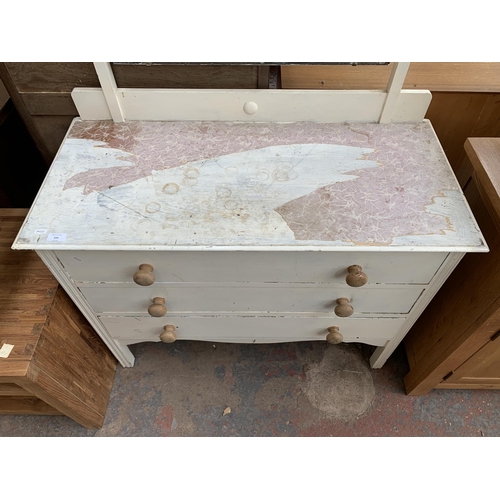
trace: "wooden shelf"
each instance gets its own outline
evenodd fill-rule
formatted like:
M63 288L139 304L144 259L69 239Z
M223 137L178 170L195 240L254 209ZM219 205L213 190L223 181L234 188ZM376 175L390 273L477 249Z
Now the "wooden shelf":
M0 414L66 415L87 428L102 427L116 368L116 360L75 306L35 252L17 252L9 249L27 213L26 209L2 209L0 213L0 275L2 283L0 290L0 349L5 343L14 347L7 357L0 358Z

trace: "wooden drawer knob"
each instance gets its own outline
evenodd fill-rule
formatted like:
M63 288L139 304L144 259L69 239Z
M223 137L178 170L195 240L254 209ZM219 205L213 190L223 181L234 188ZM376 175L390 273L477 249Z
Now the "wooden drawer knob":
M331 344L338 344L343 342L343 336L339 331L339 327L335 326L328 328L329 333L326 338L327 342Z
M349 304L349 300L346 298L340 298L336 301L338 305L335 307L334 311L337 316L342 317L347 317L351 316L354 312L354 311L353 307Z
M347 284L352 287L359 287L364 285L367 283L368 279L367 275L362 271L362 267L358 265L353 265L348 267L348 274L346 278Z
M133 279L136 284L143 286L150 286L155 282L155 278L152 272L154 267L149 264L141 264L138 271L133 275Z
M148 312L151 316L156 317L160 317L165 316L167 312L167 308L165 306L165 299L161 297L157 297L153 298L153 304L149 305Z
M164 325L164 330L160 335L160 340L165 343L172 343L176 341L177 337L175 333L175 326L171 325L166 325L165 327Z

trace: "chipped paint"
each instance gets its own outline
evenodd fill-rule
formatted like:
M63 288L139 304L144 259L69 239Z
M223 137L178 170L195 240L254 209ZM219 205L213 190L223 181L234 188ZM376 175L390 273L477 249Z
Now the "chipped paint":
M98 247L165 246L303 246L402 246L406 245L484 247L481 236L428 122L396 125L364 124L351 125L309 123L134 122L86 121L76 120L51 169L18 242L37 246L32 228L47 227L49 232L67 234L67 240L57 248L80 246L87 248ZM47 242L45 237L37 236L40 246ZM440 200L444 192L447 201Z

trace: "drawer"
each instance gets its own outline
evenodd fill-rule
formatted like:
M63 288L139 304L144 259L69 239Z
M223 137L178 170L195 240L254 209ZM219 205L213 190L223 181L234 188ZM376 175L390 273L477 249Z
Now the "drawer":
M345 342L360 342L381 347L395 335L404 324L404 319L383 319L379 318L361 319L345 319L326 317L246 316L229 315L223 316L179 316L164 318L134 317L99 317L111 335L121 346L148 341L160 341L159 337L165 325L173 325L178 340L193 340L219 342L252 343L271 343L319 340L324 342L328 333L327 327L338 326Z
M100 282L133 283L133 276L140 264L147 263L153 266L156 283L168 282L304 282L345 283L348 266L359 265L368 276L368 283L428 284L448 254L444 253L414 252L352 252L298 251L294 252L268 251L191 251L180 252L134 251L68 251L56 251L57 257L69 275L77 282Z
M168 316L172 313L197 312L245 312L334 313L338 298L347 298L354 309L354 315L363 314L373 315L382 314L407 314L424 289L418 286L384 285L368 285L358 288L353 288L346 285L316 284L297 284L293 286L285 284L182 283L167 285L155 285L147 287L118 284L82 285L80 289L96 313L112 314L117 313L123 314L148 315L148 308L155 297L164 298Z

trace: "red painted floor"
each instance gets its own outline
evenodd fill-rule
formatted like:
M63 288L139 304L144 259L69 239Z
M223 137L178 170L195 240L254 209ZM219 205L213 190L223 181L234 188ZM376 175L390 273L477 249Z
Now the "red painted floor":
M403 378L408 370L404 349L400 346L382 369L372 371L367 362L374 348L358 344L333 346L317 342L257 345L219 344L195 342L181 342L170 345L149 343L131 346L137 360L134 368L118 368L103 429L87 430L68 418L51 416L0 416L0 436L500 436L500 391L435 390L423 397L409 397L404 392Z

